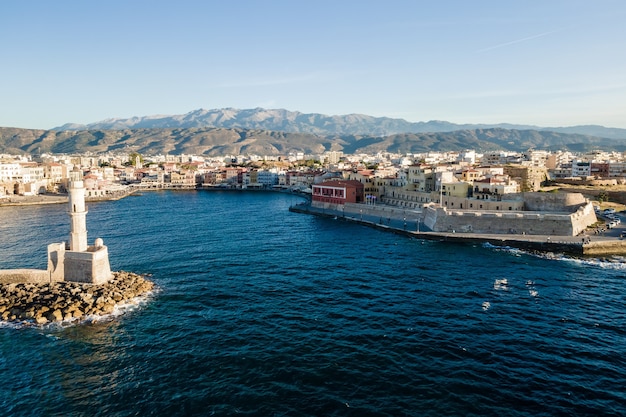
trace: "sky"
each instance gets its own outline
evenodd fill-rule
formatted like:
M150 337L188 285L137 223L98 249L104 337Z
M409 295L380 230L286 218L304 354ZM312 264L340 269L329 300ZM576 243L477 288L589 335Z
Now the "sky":
M182 114L198 109L240 108L246 109L259 107L330 115L363 114L406 119L413 122L439 120L457 123L513 123L552 127L593 124L626 129L626 0L527 0L523 1L449 0L317 0L313 1L233 0L116 0L96 1L74 0L0 1L0 127L48 129L67 123L90 123L109 118Z

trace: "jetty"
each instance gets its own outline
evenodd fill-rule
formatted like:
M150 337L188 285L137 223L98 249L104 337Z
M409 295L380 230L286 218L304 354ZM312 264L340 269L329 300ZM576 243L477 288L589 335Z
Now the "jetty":
M86 223L87 209L82 172L76 169L70 173L67 203L70 223L69 242L52 243L48 245L48 262L47 269L31 269L27 268L0 270L0 320L30 323L41 325L53 322L80 320L90 317L110 314L120 304L127 303L134 298L152 291L154 285L143 277L132 273L111 271L108 254L108 249L101 238L95 239L92 245L88 245Z

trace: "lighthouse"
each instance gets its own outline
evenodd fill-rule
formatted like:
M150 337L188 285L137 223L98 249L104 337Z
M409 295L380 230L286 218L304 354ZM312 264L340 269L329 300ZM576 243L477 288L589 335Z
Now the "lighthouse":
M76 252L84 252L88 250L87 238L86 219L87 211L85 205L85 191L83 181L82 172L76 168L70 172L69 191L69 200L70 230L69 250Z
M89 246L87 242L87 235L86 220L87 210L85 204L85 191L82 172L77 167L70 172L68 191L69 199L70 233L69 246L62 248L53 245L49 246L49 270L54 270L51 274L51 280L62 280L76 282L101 284L112 278L108 255L108 249L101 238L95 239L94 244Z

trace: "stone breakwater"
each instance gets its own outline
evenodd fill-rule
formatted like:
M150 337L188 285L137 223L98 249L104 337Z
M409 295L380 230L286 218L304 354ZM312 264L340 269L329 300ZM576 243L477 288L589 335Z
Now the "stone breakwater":
M114 272L111 280L103 284L87 284L68 282L62 282L39 284L20 283L0 285L0 317L3 321L26 322L41 324L73 320L81 320L91 316L100 316L112 313L116 305L127 302L136 297L151 291L155 286L152 282L137 274L126 272Z

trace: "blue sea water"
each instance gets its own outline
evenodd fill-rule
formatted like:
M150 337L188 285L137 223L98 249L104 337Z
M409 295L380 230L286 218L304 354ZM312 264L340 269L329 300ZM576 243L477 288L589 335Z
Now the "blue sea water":
M620 259L570 259L558 256L542 257L512 250L411 239L352 223L288 212L288 207L301 201L286 193L190 192L151 192L117 201L89 204L88 227L90 241L101 236L109 248L112 269L149 274L159 288L146 302L116 317L95 322L37 327L0 325L0 416L29 416L543 416L626 415L626 263ZM0 207L0 268L46 268L46 244L69 239L67 206Z

